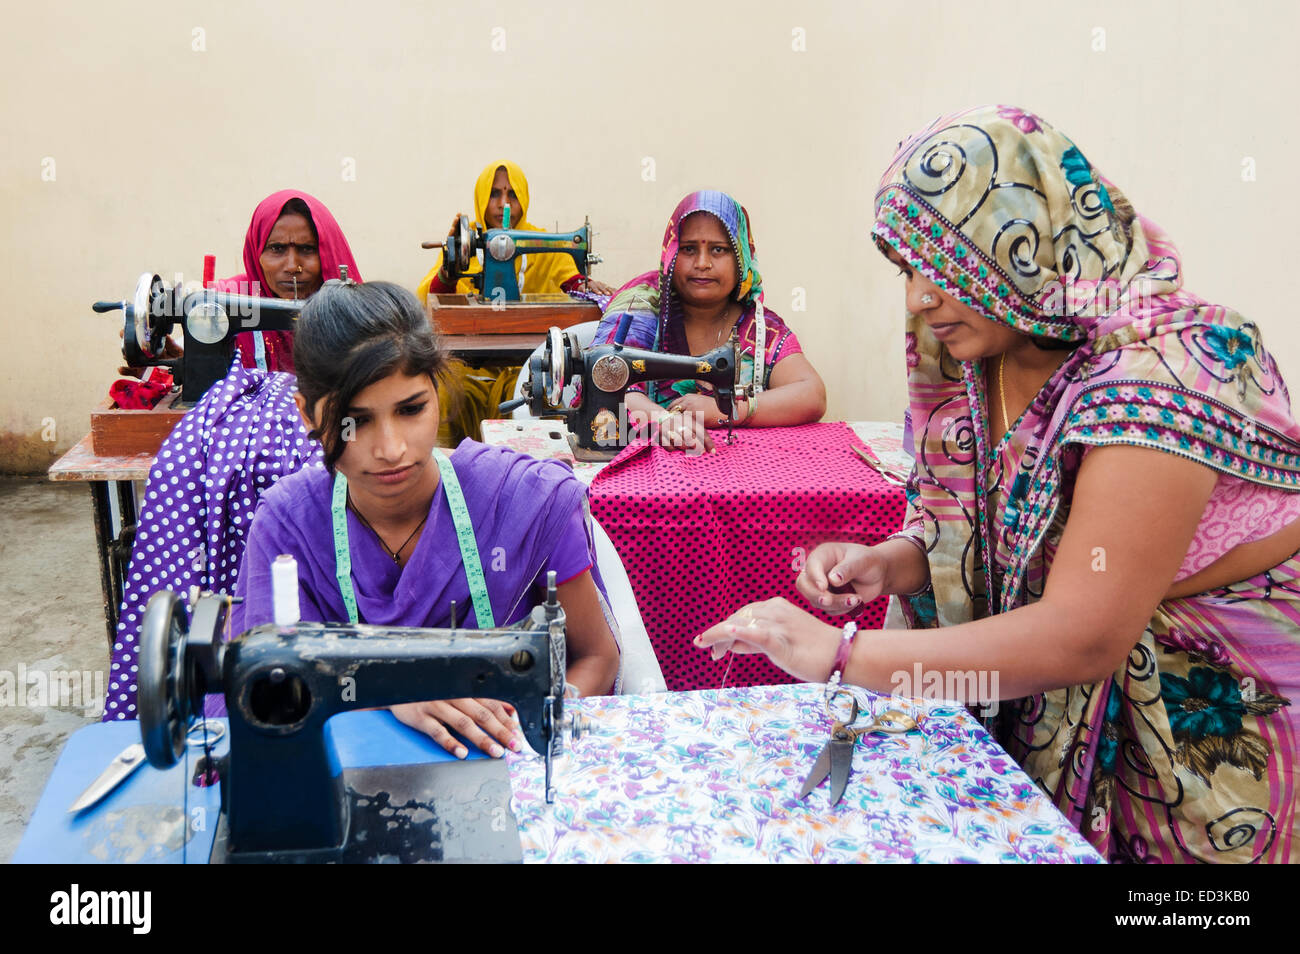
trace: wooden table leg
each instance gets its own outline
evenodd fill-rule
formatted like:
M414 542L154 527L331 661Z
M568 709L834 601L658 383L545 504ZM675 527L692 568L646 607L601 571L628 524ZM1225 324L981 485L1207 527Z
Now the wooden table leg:
M89 483L91 493L108 639L110 653L117 640L116 634L126 575L128 571L136 527L137 513L133 482L127 481L93 481ZM112 494L116 494L118 520L114 520Z
M101 585L110 654L115 643L121 590L115 585L112 549L114 539L109 494L109 481L90 481L88 485L92 499L93 517L100 568Z

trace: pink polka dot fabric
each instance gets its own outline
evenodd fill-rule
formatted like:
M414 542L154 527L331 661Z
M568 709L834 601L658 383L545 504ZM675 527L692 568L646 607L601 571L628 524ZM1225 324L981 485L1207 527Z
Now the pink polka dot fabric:
M147 480L145 498L139 516L111 662L104 721L136 718L137 643L144 609L154 593L167 588L187 596L192 585L216 592L233 593L248 531L259 497L278 480L320 457L320 446L308 437L293 399L296 379L291 375L242 368L237 361L224 379L216 383L180 421L162 445Z
M760 656L725 657L716 662L690 642L694 636L752 601L783 596L802 608L811 609L793 585L806 553L829 539L874 545L901 527L905 508L903 490L886 482L852 450L856 437L842 422L736 431L735 445L719 445L717 454L693 456L644 444L632 445L600 473L591 485L591 510L614 543L624 563L670 692L720 687L725 672L728 687L791 683L793 679ZM865 628L881 628L887 600L870 603L858 621ZM816 613L828 622L844 622ZM719 443L726 432L714 431Z

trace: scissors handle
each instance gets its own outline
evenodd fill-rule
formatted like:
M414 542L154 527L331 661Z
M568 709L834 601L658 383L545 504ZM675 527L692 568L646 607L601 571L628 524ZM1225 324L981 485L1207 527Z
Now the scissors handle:
M850 726L857 721L860 711L857 696L850 689L841 687L828 695L824 701L826 713L831 719L835 727ZM841 718L835 707L837 700L846 696L851 707L847 718Z
M862 727L847 727L855 740L863 735L874 733L901 734L917 729L919 725L919 721L909 715L898 710L889 710L876 717L873 721Z

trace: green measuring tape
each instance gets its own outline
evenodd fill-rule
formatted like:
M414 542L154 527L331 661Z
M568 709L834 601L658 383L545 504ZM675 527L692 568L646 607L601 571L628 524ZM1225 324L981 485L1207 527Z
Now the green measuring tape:
M448 457L440 449L434 449L433 456L437 464L452 516L479 629L496 628L478 547L468 510L458 478ZM351 624L360 623L353 584L346 512L347 504L347 478L336 470L333 483L332 518L337 581Z

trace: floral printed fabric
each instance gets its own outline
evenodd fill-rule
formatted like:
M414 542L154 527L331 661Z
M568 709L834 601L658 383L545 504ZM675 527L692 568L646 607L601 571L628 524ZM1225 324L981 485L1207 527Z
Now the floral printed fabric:
M556 801L545 804L542 760L534 755L512 756L514 802L527 862L1101 862L1100 857L962 706L913 704L921 726L903 736L871 735L858 740L844 800L830 808L827 780L801 801L796 795L830 733L820 685L806 684L637 696L588 698L569 704L595 721L598 731L575 742L555 765ZM899 701L858 690L863 712L881 713Z

